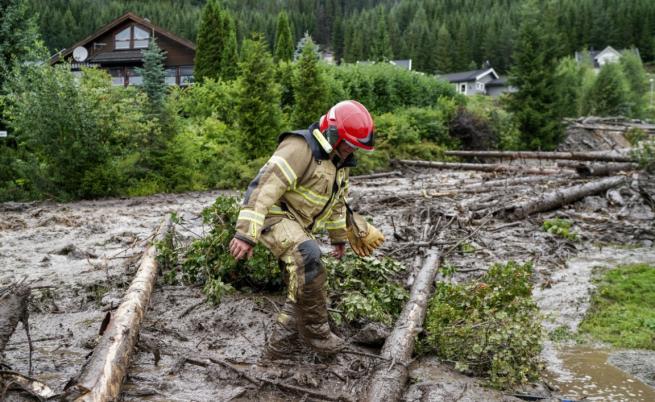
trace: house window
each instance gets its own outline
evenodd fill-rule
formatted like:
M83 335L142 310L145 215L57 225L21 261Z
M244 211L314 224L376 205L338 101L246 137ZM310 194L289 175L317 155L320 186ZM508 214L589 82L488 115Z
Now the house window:
M131 40L131 27L129 27L125 29L116 34L115 39L115 49L128 49L130 48Z
M108 71L111 77L112 83L112 85L119 86L125 85L124 69L121 67L118 68L110 68Z
M115 49L119 50L124 49L142 49L148 47L150 38L150 32L137 26L130 26L117 33L115 37Z
M466 94L467 89L467 85L464 83L465 84L460 84L460 88L459 92L463 94Z
M168 85L176 85L177 83L177 67L169 67L171 68L166 68L165 73L165 83Z
M128 68L127 70L128 80L128 84L131 85L143 85L143 78L140 72L135 68Z
M134 26L134 45L133 47L137 49L146 48L149 46L150 32L147 31L136 26Z
M179 81L179 85L184 86L192 84L194 82L193 73L193 66L180 66L179 69L180 80Z

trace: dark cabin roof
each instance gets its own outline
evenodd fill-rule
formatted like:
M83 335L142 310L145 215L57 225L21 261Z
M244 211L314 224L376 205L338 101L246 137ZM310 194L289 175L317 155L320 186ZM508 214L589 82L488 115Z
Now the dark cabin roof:
M506 76L498 76L500 77L484 84L488 87L503 87L508 85L508 81Z
M475 81L477 77L481 75L485 75L490 72L494 75L495 79L498 79L499 77L491 67L486 69L472 70L471 71L459 72L448 74L440 75L440 78L453 83Z
M195 51L196 50L195 43L180 37L153 24L148 20L140 17L130 12L128 12L105 25L90 35L66 49L52 56L50 60L50 64L54 64L63 59L71 55L74 49L80 46L84 46L124 22L130 20L148 28L152 30L156 33ZM120 60L114 60L118 62Z

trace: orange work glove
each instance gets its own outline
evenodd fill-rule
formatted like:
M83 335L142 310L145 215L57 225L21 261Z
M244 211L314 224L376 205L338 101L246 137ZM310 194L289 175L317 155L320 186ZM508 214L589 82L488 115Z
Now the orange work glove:
M352 213L347 221L347 236L352 249L360 257L370 256L375 249L384 243L384 237L382 233L358 214Z

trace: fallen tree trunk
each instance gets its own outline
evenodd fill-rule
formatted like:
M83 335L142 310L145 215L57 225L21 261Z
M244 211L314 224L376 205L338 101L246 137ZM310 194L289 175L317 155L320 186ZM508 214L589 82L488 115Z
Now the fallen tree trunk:
M600 176L609 176L624 171L631 171L639 168L639 164L629 163L595 163L589 164L570 161L560 161L556 164L562 167L575 169L576 173L581 177Z
M386 172L376 173L372 174L355 176L350 177L350 180L362 180L373 179L390 177L397 176L402 176L402 172L395 170L396 171Z
M10 339L19 321L27 324L27 313L28 300L31 292L29 286L22 284L15 284L0 290L0 352L4 351L6 345Z
M116 400L119 396L124 378L127 373L131 356L137 342L142 322L157 278L158 266L156 259L156 242L163 240L173 224L168 216L161 225L154 240L145 251L139 268L120 305L110 320L102 338L82 370L81 374L70 384L66 388L66 396L63 400L88 401L109 401Z
M407 166L413 166L427 168L480 171L491 172L520 172L524 174L545 175L550 175L563 173L561 169L553 169L539 168L524 166L501 164L462 163L460 163L413 160L398 160L394 162Z
M385 364L374 373L368 385L365 401L369 402L388 401L395 401L399 400L404 389L409 375L408 368L414 347L415 337L422 327L426 312L428 300L434 290L434 279L438 269L439 253L434 249L430 249L424 263L413 284L409 300L405 306L391 334L386 340L380 356L391 361L391 365Z
M445 155L449 156L468 157L491 158L520 159L531 159L554 160L560 159L569 160L594 161L617 162L633 162L633 158L628 155L612 151L573 152L552 152L504 151L445 151Z
M514 220L522 219L533 213L551 210L574 202L588 196L600 193L624 183L627 179L622 176L615 176L596 181L574 186L569 188L559 189L543 194L537 198L528 200L504 209L501 213L509 219Z

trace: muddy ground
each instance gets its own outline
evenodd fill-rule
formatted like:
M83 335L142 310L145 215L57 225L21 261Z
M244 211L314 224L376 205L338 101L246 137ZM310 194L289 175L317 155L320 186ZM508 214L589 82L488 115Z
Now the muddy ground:
M535 296L547 314L546 327L574 324L583 315L591 288L590 273L566 264L577 256L628 247L635 257L653 256L655 179L641 174L631 174L624 186L550 212L516 222L508 221L501 212L504 207L558 187L587 181L568 171L517 185L517 176L457 171L421 171L405 169L402 176L369 180L352 180L352 207L371 217L389 239L378 253L400 259L406 265L408 286L427 246L441 250L443 264L457 271L452 280L467 280L480 275L493 263L511 260L535 262ZM0 286L26 278L34 289L30 310L30 327L35 349L33 356L34 376L59 391L79 370L96 343L98 330L106 312L117 306L138 264L143 246L166 214L175 212L184 222L175 229L188 240L203 233L200 211L211 204L220 192L204 192L125 199L114 199L63 204L54 203L0 204ZM141 332L140 347L130 369L123 395L124 400L183 401L316 399L270 385L255 386L222 365L199 366L181 361L214 356L262 378L309 388L333 397L354 400L360 395L372 370L384 362L361 355L341 355L327 360L306 351L274 365L259 360L276 310L283 302L280 294L238 294L227 297L218 307L202 304L201 288L159 285L155 292ZM516 400L511 396L483 388L479 381L459 374L428 357L412 363L412 379L404 397L408 401L487 401ZM4 362L18 372L27 373L29 353L20 324L5 352ZM542 230L543 220L554 216L574 220L578 241L565 240ZM528 392L546 396L544 388L537 386ZM581 287L573 292L559 284L568 283Z

